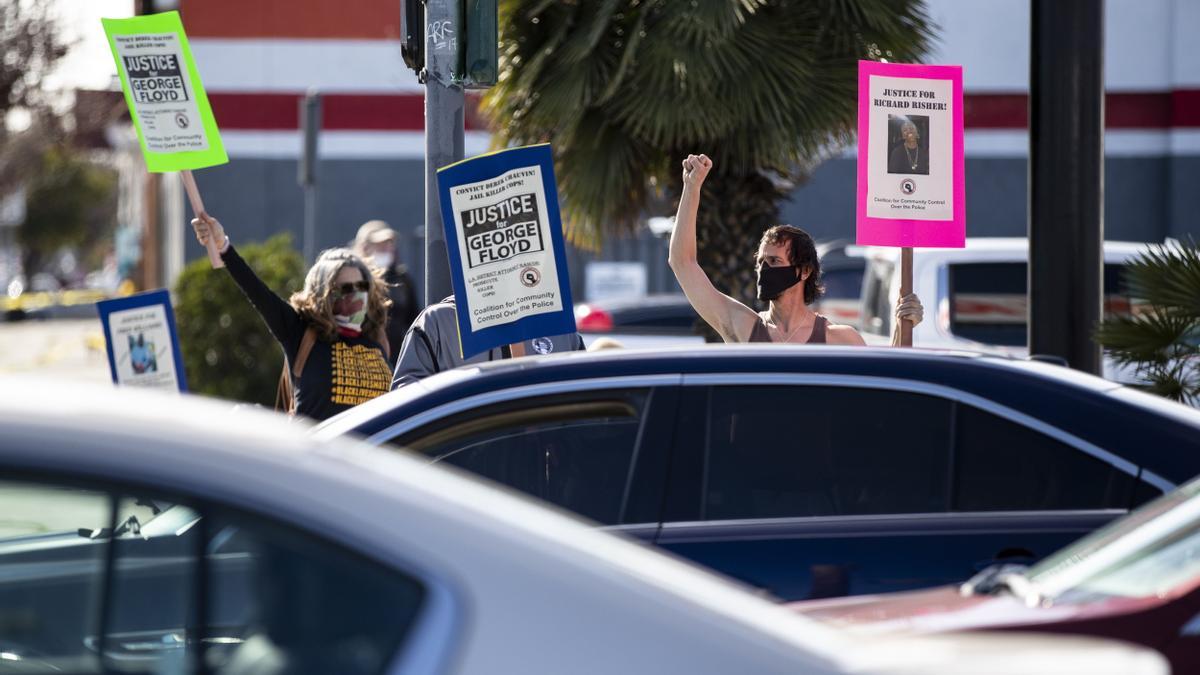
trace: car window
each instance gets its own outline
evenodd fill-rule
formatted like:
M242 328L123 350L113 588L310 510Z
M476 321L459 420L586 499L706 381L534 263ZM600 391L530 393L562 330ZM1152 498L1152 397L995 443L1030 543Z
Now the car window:
M28 666L31 672L51 672L62 663L81 667L82 672L100 672L97 657L84 643L94 629L93 619L98 613L106 547L90 538L92 533L100 533L113 523L113 504L105 492L45 484L4 481L0 485L0 653L7 662Z
M534 398L480 410L471 418L456 416L450 424L405 435L399 443L440 462L455 466L604 524L618 523L650 391L634 390L584 396Z
M703 516L706 520L930 512L944 511L947 506L947 465L949 461L951 402L915 393L853 388L806 386L713 387L709 401L706 462L704 467Z
M895 264L881 259L874 259L868 263L864 280L862 306L863 315L860 326L862 330L878 335L891 335L892 301L888 290Z
M863 268L841 268L824 270L821 277L821 282L825 289L824 298L833 299L847 299L858 300L861 295L864 277Z
M955 486L954 509L964 511L1093 509L1130 507L1133 478L1104 461L1037 431L971 406L961 405L956 422Z
M74 673L127 672L166 674L194 672L201 659L214 674L341 673L368 675L385 671L416 619L424 602L425 588L418 580L369 560L324 539L243 512L212 507L192 509L172 499L156 500L150 523L168 522L169 528L148 528L141 518L118 520L112 514L145 508L146 498L54 486L13 484L0 483L0 501L22 531L0 531L0 651L7 662L19 662L24 673Z
M1025 262L952 263L948 265L948 293L950 300L950 331L960 337L987 344L1023 347L1027 345L1027 266ZM1132 307L1124 281L1124 266L1119 264L1105 264L1104 276L1105 311L1108 316L1131 313Z

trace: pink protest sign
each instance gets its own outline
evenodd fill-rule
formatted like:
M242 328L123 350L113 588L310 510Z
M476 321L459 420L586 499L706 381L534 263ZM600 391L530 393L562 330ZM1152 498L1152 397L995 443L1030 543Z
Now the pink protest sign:
M965 207L962 90L962 66L928 66L859 61L857 244L905 247L963 247L965 243Z

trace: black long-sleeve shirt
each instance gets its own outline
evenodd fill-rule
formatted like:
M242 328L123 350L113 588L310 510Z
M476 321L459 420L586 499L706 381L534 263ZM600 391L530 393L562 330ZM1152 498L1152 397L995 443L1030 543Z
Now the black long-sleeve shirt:
M375 340L365 336L349 337L338 335L332 343L318 338L311 349L299 379L292 377L296 413L322 420L389 391L391 382L391 372L383 346ZM289 364L294 363L308 325L296 310L267 287L230 244L221 256L231 276L262 317L270 331L283 348Z

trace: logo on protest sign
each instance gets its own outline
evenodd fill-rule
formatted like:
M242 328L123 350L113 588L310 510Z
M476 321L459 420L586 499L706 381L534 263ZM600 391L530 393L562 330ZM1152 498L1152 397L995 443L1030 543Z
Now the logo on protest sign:
M131 93L138 103L180 102L189 100L187 89L177 54L168 53L127 55L123 59Z
M536 267L527 267L521 270L520 275L521 282L526 286L531 288L539 284L541 277L540 273Z
M473 207L460 214L464 226L468 251L468 267L473 268L483 265L503 262L521 254L544 251L545 247L539 222L539 211L535 192L512 195L492 205Z
M901 190L904 194L909 195L915 193L917 187L915 182L911 179L906 179L900 182L900 186Z

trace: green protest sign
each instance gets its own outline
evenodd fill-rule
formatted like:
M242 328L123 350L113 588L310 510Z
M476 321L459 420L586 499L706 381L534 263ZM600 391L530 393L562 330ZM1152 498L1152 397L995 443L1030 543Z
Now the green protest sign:
M136 128L148 170L152 172L184 171L227 163L228 158L221 141L218 128L194 62L178 11L121 19L101 19L116 62L126 101Z

